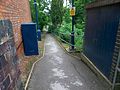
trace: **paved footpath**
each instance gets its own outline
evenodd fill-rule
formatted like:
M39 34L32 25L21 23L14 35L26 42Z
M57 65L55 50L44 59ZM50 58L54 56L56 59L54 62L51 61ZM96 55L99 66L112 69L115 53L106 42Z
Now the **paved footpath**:
M34 71L32 75L28 89L29 90L108 90L106 86L101 82L100 81L94 73L81 61L66 54L62 48L59 45L53 37L49 35L46 36L45 45L45 54L44 58L37 63L35 67Z

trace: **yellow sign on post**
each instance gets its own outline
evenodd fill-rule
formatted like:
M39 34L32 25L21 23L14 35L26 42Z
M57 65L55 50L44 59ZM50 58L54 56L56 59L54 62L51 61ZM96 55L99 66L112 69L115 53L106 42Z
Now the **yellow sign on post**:
M71 7L70 10L70 16L75 16L75 7Z

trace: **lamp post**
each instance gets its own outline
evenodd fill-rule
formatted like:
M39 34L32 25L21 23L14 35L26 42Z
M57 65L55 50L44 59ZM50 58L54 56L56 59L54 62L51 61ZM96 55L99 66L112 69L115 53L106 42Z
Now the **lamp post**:
M75 16L73 14L72 19L72 30L71 37L71 41L72 47L71 45L71 50L74 50L74 43L75 45L74 38L74 28L75 20ZM72 0L72 9L74 6L74 0Z
M37 30L37 36L39 41L41 41L41 32L38 22L38 11L37 4L36 0L34 0L35 13L36 18Z

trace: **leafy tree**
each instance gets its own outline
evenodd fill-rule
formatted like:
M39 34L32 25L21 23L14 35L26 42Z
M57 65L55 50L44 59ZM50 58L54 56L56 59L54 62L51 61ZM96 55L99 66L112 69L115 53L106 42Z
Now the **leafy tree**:
M85 8L86 4L91 2L92 1L94 0L75 0L76 13L75 18L75 45L77 50L80 51L82 50L83 40L85 26L85 22L86 18L85 19L86 15L86 11ZM57 31L58 36L65 40L65 41L69 42L71 38L70 34L71 32L72 27L71 20L72 22L70 15L69 9L66 7L64 8L64 12L63 21L61 27L57 28L56 33ZM71 2L73 0L70 0L70 4Z
M64 14L63 18L66 23L71 23L70 12L69 8L64 8Z
M47 10L49 12L48 7L49 3L48 0L36 0L37 1L38 13L38 17L39 21L38 19L39 23L40 29L43 30L43 27L47 25L49 21L49 13L46 12ZM33 22L35 22L35 17L36 19L35 14L34 1L34 0L30 0L31 13Z
M62 24L63 16L63 0L52 0L51 7L51 12L50 12L52 24L56 27L54 28L57 28L57 26Z
M91 2L96 0L76 0L75 2L76 12L75 19L75 23L76 27L84 30L85 25L85 21L86 17L85 19L86 15L86 11L85 8L86 4L90 3Z

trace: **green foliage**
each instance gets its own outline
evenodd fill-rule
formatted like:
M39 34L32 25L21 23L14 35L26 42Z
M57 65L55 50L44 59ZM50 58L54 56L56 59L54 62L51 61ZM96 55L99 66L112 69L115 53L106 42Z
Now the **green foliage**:
M82 50L83 42L83 38L84 34L83 29L81 29L75 28L75 46L78 51L81 51ZM82 25L81 26L82 28Z
M72 27L72 23L71 25L72 20L70 16L69 8L65 7L63 7L63 0L37 0L37 4L39 12L38 11L39 15L39 23L41 30L45 27L43 26L49 25L49 29L48 30L49 32L53 32L57 34L57 35L63 39L68 42L70 42L71 38L70 34L72 30L71 31ZM82 49L83 41L84 32L85 28L86 14L85 6L92 1L95 1L93 0L74 0L75 2L76 11L75 20L75 45L77 50L81 50ZM34 1L35 0L29 0L30 2L31 12L33 21L35 22L35 12L34 3L33 5ZM70 0L70 4L71 2L73 0ZM50 10L50 6L51 4L51 8Z
M48 6L50 2L49 2L46 0L37 0L38 13L39 25L41 30L43 30L43 27L47 25L48 25L48 24L50 20L49 18L50 18L48 13L46 12L45 11L45 10L49 10ZM30 4L32 19L34 23L36 19L35 14L34 0L30 0Z
M70 13L68 12L70 12L69 8L64 8L64 17L63 18L66 23L71 23Z
M35 14L34 5L34 1L32 0L29 1L30 3L31 15L33 22L35 22Z
M51 7L51 12L50 12L52 23L55 27L56 26L57 29L57 26L62 24L63 14L63 0L52 0Z
M68 42L70 42L70 36L71 28L72 24L70 23L63 22L62 26L57 30L59 34L59 36L63 39Z
M56 30L55 28L55 34L56 34L61 38L66 41L70 43L71 37L71 32L72 24L70 23L68 23L64 21L63 22L61 26L62 27L58 27ZM78 51L80 51L82 48L83 43L83 39L84 33L82 29L79 29L75 27L75 46ZM81 25L81 27L82 27L82 26Z
M39 12L40 17L39 18L39 24L41 29L43 29L44 26L48 24L48 19L47 15L43 12Z
M75 3L76 10L75 21L75 46L78 51L81 51L82 49L83 43L83 39L85 27L86 13L85 8L86 4L91 2L92 1L94 0L76 0ZM68 8L64 8L64 13L62 25L55 30L55 33L61 38L66 41L70 43L71 38L70 34L72 30L71 31L72 27L72 23L71 25L72 19L71 21L70 13Z
M84 30L85 28L84 29L85 25L85 23L86 17L85 19L86 15L86 11L85 8L86 4L87 4L91 2L96 0L76 0L75 2L76 12L75 19L75 23L76 27ZM81 25L80 26L80 24L81 24Z
M49 25L48 32L49 33L51 33L55 31L56 27L54 25Z

